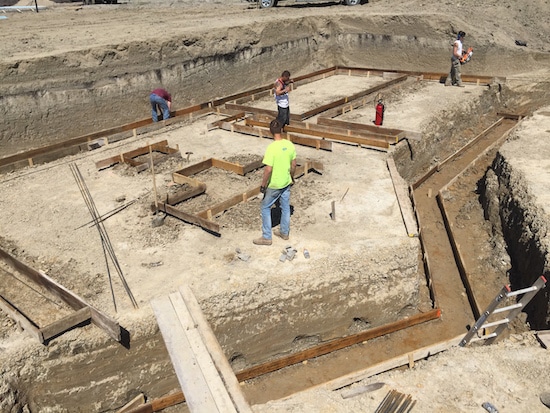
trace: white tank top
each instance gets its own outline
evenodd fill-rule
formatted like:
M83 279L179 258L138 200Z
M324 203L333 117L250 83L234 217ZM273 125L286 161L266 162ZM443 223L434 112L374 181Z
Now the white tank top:
M284 108L288 108L289 106L289 97L287 92L284 93L278 96L276 93L274 93L276 102L278 106ZM283 83L278 78L275 83Z
M463 45L461 41L457 39L458 40L455 40L454 44L457 44L457 50L459 55L462 56L463 52ZM454 58L454 53L453 56Z

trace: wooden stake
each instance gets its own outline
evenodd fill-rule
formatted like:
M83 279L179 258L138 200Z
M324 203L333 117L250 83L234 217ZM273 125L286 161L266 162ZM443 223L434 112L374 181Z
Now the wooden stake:
M148 142L149 152L150 156L151 168L153 183L154 193L155 211L158 211L158 196L156 184L155 174L154 169L154 165L152 151L151 145Z

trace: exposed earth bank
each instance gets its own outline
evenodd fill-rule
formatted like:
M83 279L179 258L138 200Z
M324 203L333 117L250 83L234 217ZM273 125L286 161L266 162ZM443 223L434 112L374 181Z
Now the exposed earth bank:
M548 102L550 21L548 1L437 2L433 1L374 1L352 8L335 5L298 6L291 4L271 10L257 10L244 1L202 2L192 0L169 4L143 2L85 7L75 3L49 3L46 11L7 14L0 51L0 116L0 157L150 116L146 97L153 85L161 84L174 93L176 109L269 84L286 67L296 76L334 65L370 67L389 70L444 72L448 71L450 42L457 30L467 31L466 45L474 45L474 58L462 72L508 78L501 95L490 94L494 110L521 111L528 115ZM179 387L150 311L125 312L116 318L133 334L133 349L144 356L138 363L92 327L71 331L45 347L33 343L6 317L0 318L1 346L0 410L12 412L114 411L140 392L156 398ZM390 387L413 396L420 411L482 411L481 402L492 401L502 412L547 411L537 398L545 389L549 357L529 332L495 346L481 349L455 349L421 363L408 372L390 372L366 382L384 381L386 388L346 400L337 392L320 389L285 400L254 407L254 411L373 411ZM1 204L9 221L21 220L21 231L5 221L1 246L45 270L65 274L85 274L87 278L65 279L68 288L84 287L79 293L111 313L108 290L99 277L101 260L85 249L75 255L76 242L68 246L61 237L38 241L33 234L50 225L53 234L58 234L57 221L72 229L82 224L82 209L68 214L50 199L36 204L31 191L49 187L52 199L71 183L61 171L64 163L77 160L86 165L92 184L101 178L90 159L71 158L40 169L33 183L35 168L1 178L5 189ZM486 183L487 212L493 208L491 231L518 240L511 251L513 276L524 271L547 273L546 215L537 196L546 193L548 178L544 173L529 175L529 158L514 168L513 155L530 146L529 155L543 168L544 140L550 127L526 126L496 158ZM339 255L336 268L345 274L349 260L355 260L372 247L403 250L392 268L389 260L367 264L370 271L380 276L401 267L403 279L415 273L409 258L417 253L416 240L396 241L391 232L401 224L398 209L382 194L392 185L386 175L370 177L377 188L375 218L367 229L355 222L357 243L354 247L326 242L324 252ZM191 252L181 247L174 262L160 264L156 254L165 256L173 244L210 243L210 235L186 231L183 224L169 223L158 232L143 238L144 251L131 251L131 242L117 244L132 259L131 268L145 268L141 291L155 291L155 272L173 276L184 269ZM320 155L340 181L329 191L325 185L331 174L303 179L293 223L301 234L324 225L311 217L327 216L324 209L331 199L340 199L348 186L359 185L335 159ZM463 144L462 128L469 126L468 119L455 119L452 112L428 108L447 126L417 125L431 139L413 146L421 156L400 165L400 171L409 183L430 166ZM220 251L204 248L212 265L195 271L205 276L222 268L224 276L217 282L194 281L203 298L210 298L209 311L214 312L218 288L239 289L262 270L257 262L248 267L234 257L239 237L248 237L250 228L259 228L257 216ZM189 127L199 143L193 157L223 156L240 146L249 154L261 155L266 143L240 138L213 143L199 126ZM151 186L150 176L134 176L132 190L124 186L132 172L118 169L107 173L113 185L99 196L105 209L113 208L117 195L146 195ZM117 225L135 230L129 235L137 240L139 224L149 219L150 196L131 218L120 218ZM103 393L94 395L85 370L101 369L113 384L97 386ZM369 165L364 165L353 147L338 153L353 160L352 169L368 173ZM184 145L186 138L177 126L150 136L151 141L163 135ZM522 223L503 227L498 223L514 221L503 215L521 210L525 215ZM402 315L422 302L412 292L402 304ZM385 156L369 155L370 169L383 170ZM176 289L182 278L164 277L162 290ZM366 193L351 191L345 200L359 202ZM90 246L96 243L94 229L83 229ZM547 108L537 112L537 125L545 125ZM81 206L80 194L70 190L68 200ZM405 294L418 279L409 279L398 293ZM259 203L252 203L243 215L253 217ZM157 173L167 184L171 165ZM55 399L74 399L74 405L55 404ZM354 208L342 206L344 216L354 217ZM405 158L409 149L398 147L396 155ZM291 272L286 268L278 281L280 286ZM451 91L445 90L440 98L449 103ZM526 260L524 248L536 245ZM476 116L462 105L460 114ZM444 130L453 138L440 142ZM72 364L79 374L73 375L66 367ZM85 399L78 397L81 388L87 388ZM139 301L146 304L149 298L144 292ZM514 40L523 40L528 46L517 46ZM376 236L388 229L388 239ZM312 151L302 150L303 155L318 156ZM49 383L42 389L32 383ZM237 304L248 298L235 296ZM494 250L501 258L502 245ZM533 145L532 135L542 139ZM299 280L288 284L297 289Z

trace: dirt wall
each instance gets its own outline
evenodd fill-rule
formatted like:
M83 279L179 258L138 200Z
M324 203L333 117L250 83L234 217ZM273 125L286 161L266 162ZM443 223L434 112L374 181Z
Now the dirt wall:
M506 156L499 152L493 163L492 169L487 172L484 198L493 202L485 202L488 211L492 211L489 217L493 219L495 231L502 229L502 233L507 244L507 250L510 257L512 266L509 274L511 289L515 290L531 286L541 274L550 279L549 248L547 216L537 203L537 197L533 195L521 171L517 170ZM533 330L544 330L550 328L550 295L547 288L537 294L525 309L528 316L527 320ZM495 216L495 199L499 202L498 216Z
M416 257L418 248L414 242L408 246L404 245L393 258L392 251L381 249L377 252L378 259L368 257L369 253L343 254L337 257L338 263L329 265L329 260L319 263L315 271L297 276L283 285L272 281L257 284L255 289L235 291L229 294L212 296L201 303L226 354L242 368L263 362L275 356L291 352L304 343L311 345L396 321L410 315L417 314L419 309L430 309L431 305L424 280L418 271ZM336 278L334 273L323 268L336 268L342 274Z
M181 108L271 83L284 67L294 74L301 74L336 65L347 65L396 70L437 71L445 73L448 69L449 37L445 29L431 29L433 23L416 35L410 35L412 21L378 16L376 17L320 19L312 17L291 19L283 24L272 22L261 28L251 25L219 29L211 33L160 40L134 41L106 47L92 47L43 57L5 61L0 66L0 115L4 121L0 127L0 147L2 153L11 154L149 117L150 109L147 97L152 88L163 86L174 95L174 108ZM466 71L483 75L508 74L533 64L539 58L548 60L548 56L515 52L492 45L479 47L479 52ZM499 61L512 53L519 54L508 60L504 71ZM282 30L287 34L284 38L276 35Z

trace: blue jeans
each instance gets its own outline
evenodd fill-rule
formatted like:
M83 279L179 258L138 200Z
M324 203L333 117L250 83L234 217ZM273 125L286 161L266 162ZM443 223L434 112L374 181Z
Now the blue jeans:
M153 122L158 122L158 117L157 108L161 109L163 121L170 118L170 111L166 100L155 94L150 94L150 101L152 108L152 116Z
M271 208L276 201L279 200L281 209L280 232L284 235L288 235L290 228L290 191L291 185L289 185L282 189L275 189L267 188L261 204L262 230L262 235L264 239L272 239L272 227Z

